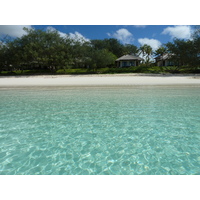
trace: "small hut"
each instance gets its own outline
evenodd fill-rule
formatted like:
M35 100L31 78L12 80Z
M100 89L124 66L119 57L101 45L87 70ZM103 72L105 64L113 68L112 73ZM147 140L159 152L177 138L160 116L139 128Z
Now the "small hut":
M163 54L165 55L159 56L155 58L157 66L161 67L162 66L172 66L176 64L171 60L171 57L174 55L172 54Z
M143 59L137 56L133 55L125 55L119 58L114 62L116 62L116 66L119 67L123 67L138 66L141 62L142 60L143 62Z

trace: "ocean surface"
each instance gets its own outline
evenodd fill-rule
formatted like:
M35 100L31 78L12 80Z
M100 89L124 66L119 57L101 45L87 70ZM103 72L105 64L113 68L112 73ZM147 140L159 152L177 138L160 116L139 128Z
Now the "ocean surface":
M44 87L10 88L0 88L0 174L11 175L19 174L30 175L34 175L38 174L49 175L53 174L58 175L159 175L181 175L200 174L200 86L131 86L129 87Z

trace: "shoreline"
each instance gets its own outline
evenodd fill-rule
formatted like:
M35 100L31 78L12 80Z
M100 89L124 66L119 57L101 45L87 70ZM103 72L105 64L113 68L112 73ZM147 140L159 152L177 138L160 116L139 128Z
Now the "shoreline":
M129 74L98 74L76 75L34 75L12 76L0 76L0 87L19 87L24 86L22 87L35 86L134 86L162 85L200 85L200 74L137 74L133 74L127 73Z

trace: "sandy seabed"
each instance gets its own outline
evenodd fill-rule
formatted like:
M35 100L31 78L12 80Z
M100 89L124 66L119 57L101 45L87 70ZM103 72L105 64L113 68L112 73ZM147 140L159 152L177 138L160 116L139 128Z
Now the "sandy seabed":
M119 86L150 85L200 85L200 74L190 74L186 75L180 74L177 75L165 74L109 74L97 75L50 75L28 76L0 76L0 87L18 87L25 86L23 87L32 86Z

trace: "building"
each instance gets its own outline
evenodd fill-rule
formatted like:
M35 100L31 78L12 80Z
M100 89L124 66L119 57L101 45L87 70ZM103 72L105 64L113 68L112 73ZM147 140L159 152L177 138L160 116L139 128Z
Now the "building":
M119 58L115 61L117 67L123 67L138 66L143 60L143 59L137 56L131 55L125 55Z
M161 56L159 56L155 58L157 66L161 67L162 66L174 66L174 63L171 59L171 58L170 54L165 54Z

